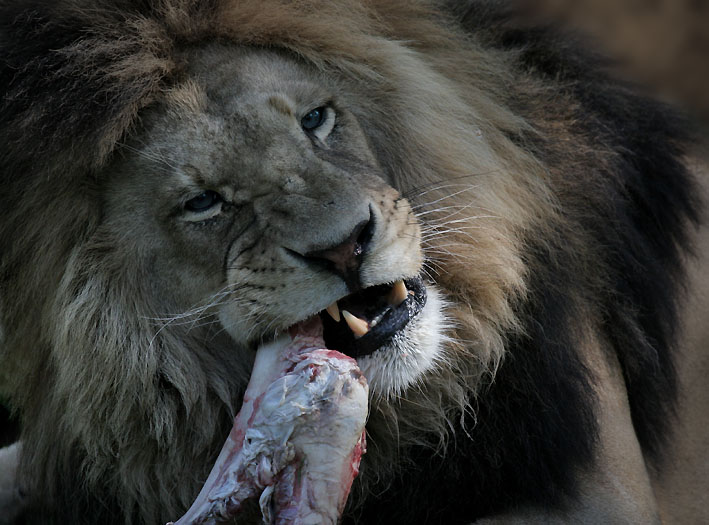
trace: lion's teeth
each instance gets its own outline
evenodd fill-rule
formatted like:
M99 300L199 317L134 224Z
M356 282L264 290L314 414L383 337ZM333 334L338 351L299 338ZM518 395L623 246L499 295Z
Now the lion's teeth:
M405 301L408 295L408 292L403 280L400 280L395 282L388 296L388 303L393 306L398 306L404 301Z
M350 328L356 337L361 337L369 332L369 327L367 322L355 316L346 310L342 310L342 315Z
M341 318L337 301L336 301L329 305L326 309L327 313L337 322L338 322L342 319Z

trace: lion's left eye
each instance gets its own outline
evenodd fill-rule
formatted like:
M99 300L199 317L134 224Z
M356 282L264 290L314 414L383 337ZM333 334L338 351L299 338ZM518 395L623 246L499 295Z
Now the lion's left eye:
M322 141L324 141L333 129L335 124L335 112L330 106L321 106L311 110L301 118L301 126L304 131Z
M304 116L301 120L301 126L307 131L312 131L321 126L325 119L326 111L326 107L320 107L312 110Z

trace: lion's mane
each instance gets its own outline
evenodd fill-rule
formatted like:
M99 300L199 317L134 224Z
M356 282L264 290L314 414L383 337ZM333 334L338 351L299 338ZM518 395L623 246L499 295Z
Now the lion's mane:
M210 39L283 49L369 96L369 105L355 109L380 163L418 211L423 226L428 273L446 292L452 324L444 365L399 399L373 399L369 449L350 516L367 523L421 522L421 508L428 509L427 523L452 523L525 502L553 502L574 492L574 473L592 460L596 433L591 376L578 350L592 333L617 354L627 385L633 421L644 450L653 458L659 455L676 389L672 352L686 223L696 219L689 176L680 162L684 126L665 109L607 78L593 59L544 30L526 30L488 2L451 2L451 9L421 1L162 0L59 0L55 2L3 2L0 6L0 167L0 302L4 391L21 414L26 448L21 467L31 491L55 505L53 518L60 522L157 521L176 517L188 504L226 435L248 373L248 363L209 363L195 358L201 344L180 326L156 332L150 318L165 310L149 293L150 276L110 262L115 239L94 236L101 219L99 177L124 142L140 124L140 111L158 102L184 81L180 50ZM201 370L196 379L186 374L187 362ZM459 505L443 507L432 502L452 500Z

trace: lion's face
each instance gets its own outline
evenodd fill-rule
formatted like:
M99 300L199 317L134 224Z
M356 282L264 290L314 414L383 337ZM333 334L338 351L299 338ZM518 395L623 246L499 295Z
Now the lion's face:
M136 141L126 145L104 188L106 214L104 226L112 237L122 237L125 257L135 258L151 281L152 303L168 309L151 313L168 327L172 323L193 323L195 331L204 330L205 346L211 334L226 330L241 351L318 313L323 319L327 346L355 355L375 392L384 395L401 391L436 363L442 323L441 305L435 290L422 283L421 231L411 205L392 186L371 152L364 131L349 108L348 93L289 57L273 52L213 46L189 54L185 81L144 117L144 131ZM369 324L368 333L355 335L339 312L345 310Z
M431 61L384 36L367 35L356 45L309 47L310 37L281 45L279 35L248 41L250 21L241 20L243 3L239 1L223 37L187 35L137 47L156 51L152 60L137 54L103 71L102 81L112 88L95 96L119 106L103 117L76 103L77 118L89 120L83 140L61 130L72 143L34 169L31 187L8 192L7 203L33 194L32 207L47 210L26 226L20 208L1 231L12 249L0 265L12 277L13 289L3 292L3 326L14 326L4 346L20 359L32 354L33 377L13 372L12 392L31 392L38 403L19 401L29 422L22 431L41 450L23 470L39 492L67 487L65 471L98 493L119 494L122 508L139 507L145 523L166 520L195 500L197 481L182 482L187 471L206 476L232 424L258 345L316 315L322 319L326 346L355 356L370 385L367 452L359 479L362 489L397 472L399 453L411 445L445 446L452 420L466 410L481 378L502 358L506 331L518 329L514 303L525 291L519 235L545 213L545 201L529 196L545 192L544 174L536 163L511 140L522 124L510 111L485 96L482 86L461 88L445 76L458 60ZM62 428L63 442L49 443L48 427ZM341 27L339 7L323 25ZM82 72L92 63L82 50L76 50ZM32 152L15 150L18 167ZM357 318L354 331L344 319L345 311ZM48 474L44 465L55 457L57 468ZM137 472L140 482L114 472ZM74 118L61 113L67 127Z
M600 64L560 39L480 2L219 0L64 1L0 3L0 173L0 392L21 415L23 448L17 479L32 500L30 523L168 522L191 505L232 427L259 345L318 316L327 346L355 356L370 385L366 452L350 505L361 521L412 520L473 521L496 508L553 501L573 488L608 432L595 423L609 419L596 395L612 384L623 397L622 423L650 455L659 457L676 387L672 349L679 312L675 307L691 226L700 217L693 184L681 161L686 130L679 118L593 72ZM462 505L439 505L452 493ZM360 321L334 320L346 310Z

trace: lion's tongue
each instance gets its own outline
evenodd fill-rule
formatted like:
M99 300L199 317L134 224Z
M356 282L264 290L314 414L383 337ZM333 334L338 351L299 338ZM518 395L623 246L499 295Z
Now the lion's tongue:
M292 327L289 336L259 348L240 412L216 462L196 500L176 525L220 523L237 515L245 500L258 496L264 520L268 523L336 523L344 507L352 482L357 474L361 455L364 451L364 428L367 412L367 383L354 360L335 351L326 349L322 336L322 325L317 318Z

